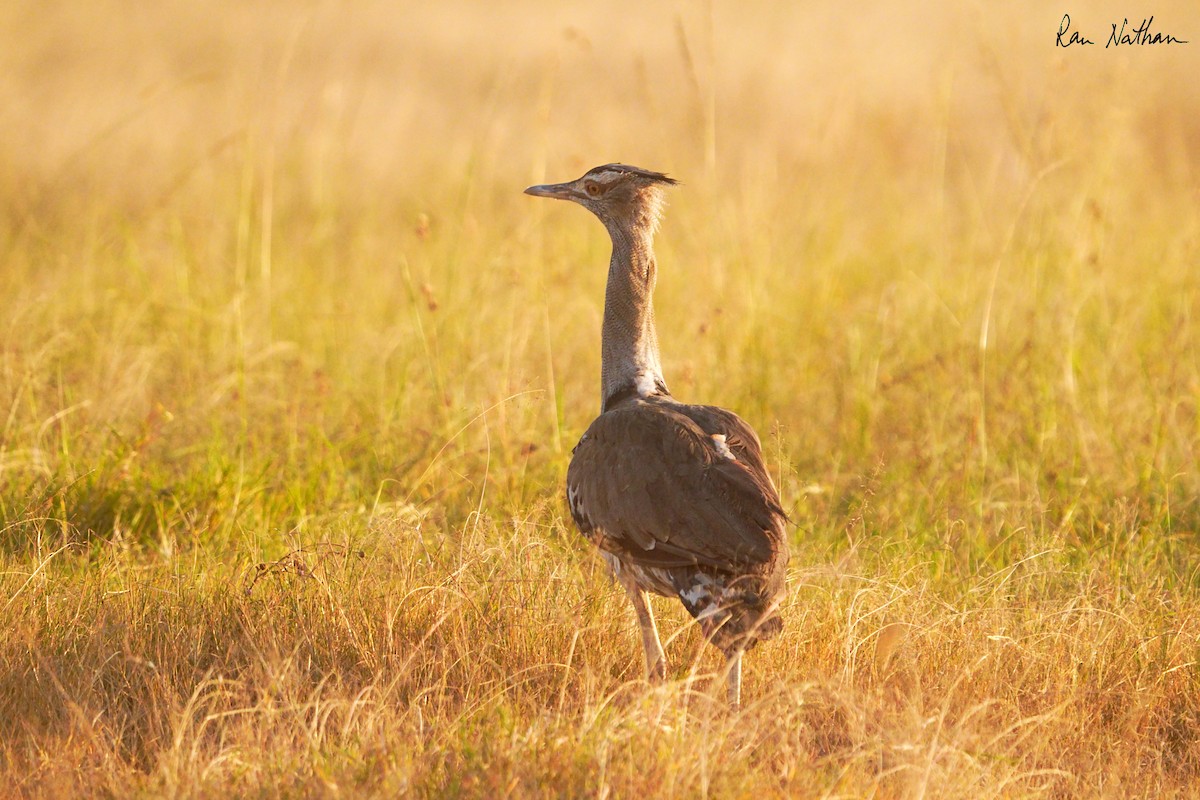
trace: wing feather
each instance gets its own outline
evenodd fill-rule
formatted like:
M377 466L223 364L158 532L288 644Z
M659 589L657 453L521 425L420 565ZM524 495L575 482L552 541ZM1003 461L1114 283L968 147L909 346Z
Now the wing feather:
M602 547L638 564L662 567L702 565L726 569L769 563L782 543L786 518L762 459L760 442L751 427L731 412L708 406L688 406L668 401L638 401L607 411L595 420L578 444L568 472L568 492L577 524ZM723 446L713 436L724 436Z

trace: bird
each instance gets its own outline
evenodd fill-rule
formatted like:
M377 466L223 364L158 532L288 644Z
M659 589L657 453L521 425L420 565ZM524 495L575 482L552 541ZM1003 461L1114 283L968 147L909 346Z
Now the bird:
M566 498L572 518L582 535L596 547L631 601L640 629L648 678L653 684L665 680L667 665L648 593L679 599L708 641L724 655L727 700L734 709L741 703L742 653L779 633L789 551L786 529L788 518L764 461L761 443L752 427L731 411L713 406L687 404L673 398L663 377L653 303L658 268L652 244L664 211L666 190L678 182L665 174L614 162L593 168L572 182L529 186L525 194L571 201L591 211L604 225L612 242L601 332L601 410L574 447L566 478Z

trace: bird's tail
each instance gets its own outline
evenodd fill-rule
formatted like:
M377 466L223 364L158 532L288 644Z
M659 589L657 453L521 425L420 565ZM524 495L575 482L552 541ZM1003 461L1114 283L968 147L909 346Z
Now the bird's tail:
M781 632L783 623L778 609L783 596L781 591L771 591L771 586L759 576L744 576L722 587L710 583L702 593L681 592L680 597L688 611L697 619L706 637L719 649L728 654L751 649L759 642L773 638Z

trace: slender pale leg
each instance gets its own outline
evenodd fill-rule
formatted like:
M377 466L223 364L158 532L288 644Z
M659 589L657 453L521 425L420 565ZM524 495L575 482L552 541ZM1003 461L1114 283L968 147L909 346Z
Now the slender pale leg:
M665 656L648 598L648 593L640 589L630 581L619 577L620 582L625 589L634 608L640 629L646 661L649 680L653 683L661 682L665 678L666 670Z
M732 709L737 709L740 704L741 676L741 668L743 651L738 649L729 657L727 667L727 685L728 701Z

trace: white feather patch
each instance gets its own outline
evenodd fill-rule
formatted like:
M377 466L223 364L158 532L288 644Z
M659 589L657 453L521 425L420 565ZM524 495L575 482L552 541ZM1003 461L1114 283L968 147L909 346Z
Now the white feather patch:
M695 573L691 579L691 585L686 589L680 592L680 596L694 604L704 600L711 600L714 590L718 589L717 585L711 577L703 573Z
M726 443L726 436L723 434L713 434L711 437L718 453L723 457L732 460L736 460L735 456Z

